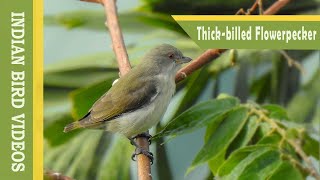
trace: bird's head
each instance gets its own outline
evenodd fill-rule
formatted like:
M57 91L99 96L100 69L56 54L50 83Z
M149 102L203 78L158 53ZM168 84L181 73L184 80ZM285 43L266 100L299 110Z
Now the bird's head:
M163 72L168 71L174 74L180 69L182 64L190 62L192 59L183 55L180 50L171 45L167 44L162 44L152 49L145 55L144 60L142 63L147 63L152 66L156 68L160 68L158 69Z

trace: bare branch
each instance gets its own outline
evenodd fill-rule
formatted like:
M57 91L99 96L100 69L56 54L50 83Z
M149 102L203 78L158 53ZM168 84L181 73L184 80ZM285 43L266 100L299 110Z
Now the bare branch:
M287 5L290 1L291 0L279 0L273 4L266 10L265 10L263 14L266 15L273 15L277 13L280 9Z
M138 170L138 174L139 180L150 180L152 179L151 168L150 160L147 156L140 154L137 157ZM140 137L136 139L137 144L144 149L149 151L149 143L147 139L143 137Z
M101 0L80 0L86 2L96 3L103 4Z
M295 67L303 74L305 74L305 71L302 65L297 61L289 56L287 52L283 50L278 51L280 52L287 61L289 67L295 66L293 67Z
M222 49L211 49L207 50L197 58L194 60L189 64L183 68L176 74L176 79L175 77L176 82L178 82L182 80L196 70L199 69L206 64L211 61L215 59L220 56L220 54L224 52L226 50Z
M112 41L113 49L114 53L115 53L119 68L120 74L122 76L129 72L131 68L131 67L128 56L123 38L122 32L120 27L118 18L117 9L116 5L115 0L101 0L104 7L107 20L105 24L108 27ZM151 166L150 161L148 157L142 154L137 155L138 171L138 176L140 180L150 180L152 179L151 172ZM149 150L149 143L147 139L148 138L141 137L137 137L139 138L136 138L137 145L144 149ZM93 0L88 1L93 2Z
M107 19L106 26L108 27L110 34L112 40L113 50L115 53L117 61L119 66L119 70L121 75L122 76L129 72L131 68L131 67L128 56L123 38L122 32L120 27L118 19L117 8L115 2L115 0L101 0L104 5L105 12Z

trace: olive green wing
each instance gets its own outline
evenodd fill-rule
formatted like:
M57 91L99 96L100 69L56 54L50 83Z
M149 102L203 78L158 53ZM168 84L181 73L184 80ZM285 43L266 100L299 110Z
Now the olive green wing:
M143 107L151 102L156 97L158 93L156 83L155 81L151 80L146 81L141 78L131 81L120 81L115 84L110 90L97 101L95 103L88 114L89 118L83 119L88 122L86 122L81 125L89 126L105 121L111 120L116 117L120 116L124 113L130 112ZM130 85L126 84L130 82Z

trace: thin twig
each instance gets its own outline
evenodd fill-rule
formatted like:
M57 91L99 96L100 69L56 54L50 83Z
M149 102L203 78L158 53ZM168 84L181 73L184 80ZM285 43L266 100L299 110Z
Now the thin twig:
M263 14L266 15L273 15L277 13L280 9L287 5L290 1L291 0L279 0L273 4L266 10L265 10Z
M119 68L119 69L121 76L122 76L129 72L131 68L131 67L128 56L123 38L122 32L119 24L117 10L115 0L101 0L104 5L105 12L107 19L106 26L108 27L110 34L112 40L113 50L115 53Z
M251 15L257 8L258 6L260 10L259 4L261 4L258 2L262 0L256 0L254 4L248 9L247 8L247 12L246 10L245 12L243 8L239 9L235 15Z
M176 75L176 79L175 77L176 82L178 82L182 80L196 70L199 69L206 64L211 61L222 55L220 54L227 50L223 49L210 49L208 50L207 50L197 58L195 59L189 64L180 70L179 71Z
M295 67L303 74L305 74L305 71L302 65L298 62L289 56L287 52L283 50L279 50L279 51L287 61L289 67L295 66L293 67Z
M94 3L98 3L103 5L103 2L100 0L81 0L81 1Z
M262 0L257 0L259 9L259 15L265 14L264 13L263 4Z

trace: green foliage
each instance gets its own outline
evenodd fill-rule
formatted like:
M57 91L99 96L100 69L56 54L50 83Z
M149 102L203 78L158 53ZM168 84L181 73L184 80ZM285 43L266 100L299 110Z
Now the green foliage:
M279 166L269 178L271 180L283 180L284 177L291 180L301 180L305 178L300 174L298 169L294 168L293 165L288 162L281 162L280 166Z
M287 120L289 119L286 111L285 108L282 107L278 105L263 105L265 106L261 106L269 112L271 113L267 115L270 117L271 118L283 120Z
M71 116L66 115L50 123L46 123L45 127L44 128L44 138L47 139L48 143L52 146L56 146L61 145L64 143L65 143L79 133L80 132L74 131L72 132L67 134L62 131L66 125L66 124L70 123Z
M97 170L98 174L98 179L107 179L114 180L121 179L125 180L126 179L130 179L130 161L127 160L131 158L131 155L134 148L129 144L125 138L116 138L109 151L105 155L103 162L101 165L100 169Z
M292 99L288 105L288 111L289 117L293 120L297 122L301 122L305 121L308 117L312 108L318 104L318 100L320 97L320 69L318 69L313 77L308 84L303 87Z
M233 141L228 148L227 155L228 155L233 151L237 149L245 146L249 144L252 140L252 139L258 128L260 123L256 116L250 116L241 131L238 135Z
M309 155L310 155L319 160L320 160L320 146L319 139L317 140L311 137L310 136L310 135L304 132L303 131L301 139L304 139L302 140L303 145L302 147L305 152Z
M64 172L64 174L77 179L86 179L89 173L90 169L90 164L93 160L95 155L95 150L98 144L102 132L94 132L86 131L88 132L83 132L79 134L68 143L52 148L52 150L46 153L46 157L44 163L45 167L48 169L53 169L59 172ZM45 149L49 147L45 147Z
M111 76L110 78L106 79L105 80L87 87L73 91L70 95L71 95L73 109L72 114L74 118L75 119L79 119L86 115L93 104L100 97L111 87L112 83L116 78L116 76Z
M228 160L224 162L222 166L219 169L218 176L222 179L264 179L268 178L281 162L280 157L280 153L278 152L276 147L263 145L258 145L254 146L250 146L240 149L230 156Z
M152 13L144 11L130 11L132 12L121 13L119 16L119 21L122 28L125 32L129 32L133 33L134 32L139 33L142 29L145 31L150 31L156 28L164 28L179 32L180 34L186 34L177 23L169 16L161 14L156 13ZM84 29L87 29L99 31L105 31L105 27L103 22L105 21L105 14L101 11L85 11L76 11L59 14L54 16L50 15L45 16L45 25L52 26L57 25L61 25L69 29L72 29L80 27ZM139 24L139 26L136 25Z
M237 100L233 98L226 98L224 99L207 101L194 106L184 112L167 124L163 131L153 137L155 139L161 137L170 135L171 136L175 136L189 131L189 132L197 128L200 128L214 121L219 121L222 115L232 108L238 104Z
M190 108L174 119L158 134L154 137L160 137L166 135L173 135L177 136L194 129L200 128L206 125L205 143L194 159L187 172L188 173L198 166L204 163L208 163L211 170L214 175L222 179L266 179L271 177L276 178L285 168L289 177L298 174L296 178L303 177L307 174L312 175L314 166L309 165L303 165L308 161L307 156L317 156L319 152L319 142L310 137L305 131L301 131L300 126L291 124L288 125L284 120L288 119L285 109L277 105L267 105L261 106L249 104L239 104L237 100L233 98L228 97L220 99L207 101L198 104ZM304 141L302 145L297 141ZM287 163L291 164L290 167Z
M247 119L247 110L243 107L239 107L225 114L225 117L220 117L224 119L219 125L212 128L212 126L207 129L206 140L205 144L195 158L191 166L188 171L192 170L195 167L211 159L215 159L217 156L224 155L228 147L232 142L241 130Z

